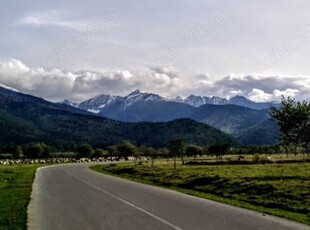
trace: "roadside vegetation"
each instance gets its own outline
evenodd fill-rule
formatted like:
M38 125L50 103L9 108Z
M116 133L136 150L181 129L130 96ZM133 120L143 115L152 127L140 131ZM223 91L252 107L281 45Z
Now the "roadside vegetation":
M32 184L36 170L40 166L37 164L35 165L16 165L0 166L0 229L11 230L22 230L27 229L27 209L32 189Z
M201 166L191 165L182 165L182 161L177 161L178 166L173 170L174 164L173 160L162 160L154 162L153 168L150 163L134 164L133 163L125 164L98 165L91 167L93 170L148 184L164 187L197 196L233 205L247 208L283 217L303 223L310 224L310 163L254 164L250 165L205 165ZM211 159L204 159L205 162L214 162L217 160ZM271 156L272 159L281 158L278 156ZM282 156L283 161L287 156ZM226 156L232 159L233 156ZM254 156L252 160L256 160Z

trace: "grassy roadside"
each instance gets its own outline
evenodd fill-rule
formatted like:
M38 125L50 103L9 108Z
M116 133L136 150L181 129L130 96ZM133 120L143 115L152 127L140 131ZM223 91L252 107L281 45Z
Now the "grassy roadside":
M175 190L192 195L262 212L282 217L310 225L310 163L306 163L257 165L231 165L209 166L180 166L174 171L170 162L160 162L151 167L150 164L136 165L133 164L101 165L92 166L91 169L100 172L139 182L167 188Z
M7 230L14 230L27 229L27 209L32 189L32 184L35 174L37 168L43 165L16 165L14 166L0 166L0 229Z

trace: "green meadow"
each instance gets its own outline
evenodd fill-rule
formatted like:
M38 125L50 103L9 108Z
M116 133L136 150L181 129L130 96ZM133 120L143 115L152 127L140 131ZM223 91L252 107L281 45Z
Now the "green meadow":
M173 161L156 161L152 168L150 163L136 164L132 163L104 165L97 165L90 168L96 171L117 176L135 181L167 188L193 195L225 203L258 211L286 218L300 222L310 224L310 163L296 163L236 165L183 165L179 164L175 170L173 170Z
M7 166L0 166L0 229L7 230L18 230L27 229L27 209L32 189L32 184L35 174L36 170L40 165L17 165L13 166L9 165Z

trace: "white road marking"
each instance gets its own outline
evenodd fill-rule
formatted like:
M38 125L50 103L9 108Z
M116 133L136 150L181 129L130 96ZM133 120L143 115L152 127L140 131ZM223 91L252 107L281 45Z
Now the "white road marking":
M97 190L102 192L109 196L113 197L113 198L118 200L136 209L145 214L150 216L159 221L167 225L176 230L182 230L182 229L155 215L133 204L125 200L110 193L88 182L80 178L79 178L67 171L65 172L67 173L76 179L96 189Z

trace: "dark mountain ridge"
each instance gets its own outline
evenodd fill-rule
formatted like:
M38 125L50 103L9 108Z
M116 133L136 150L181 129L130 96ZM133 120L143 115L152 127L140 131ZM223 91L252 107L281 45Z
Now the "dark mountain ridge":
M184 137L188 144L199 144L203 145L221 143L227 143L235 145L236 141L230 136L208 125L196 122L189 119L181 119L168 122L157 122L127 123L106 118L66 105L52 103L36 97L0 88L0 145L5 146L43 142L49 144L58 146L69 145L78 145L84 143L89 143L95 146L104 146L116 144L125 139L137 144L144 144L156 147L166 146L170 139L178 137Z

